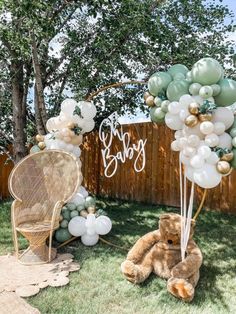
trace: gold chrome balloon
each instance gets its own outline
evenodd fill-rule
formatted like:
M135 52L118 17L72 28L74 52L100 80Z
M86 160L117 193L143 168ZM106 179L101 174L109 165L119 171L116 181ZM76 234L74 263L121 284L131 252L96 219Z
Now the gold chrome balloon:
M200 106L198 103L194 102L190 104L188 108L189 112L193 115L198 115Z
M155 105L154 102L154 97L152 96L148 96L145 101L146 101L146 103L149 107L153 107Z
M146 91L144 94L144 99L146 102L146 99L150 96L152 95L150 93Z
M211 121L212 119L212 114L210 113L206 113L204 114L199 114L198 117L201 122L207 121Z
M43 141L38 143L38 147L42 150L46 147L45 143Z
M185 120L185 125L189 127L193 127L197 125L198 121L198 119L195 115L192 115L188 116Z
M233 152L229 152L231 153L224 154L220 159L221 161L225 161L229 162L233 160L234 156Z
M88 215L87 209L86 211L85 209L80 211L80 216L84 217L85 219Z
M218 161L216 165L217 171L222 174L225 175L229 173L231 169L231 168L230 164L226 161Z
M43 142L44 140L44 136L40 134L37 134L35 138L37 142Z
M96 210L97 209L93 206L91 206L87 208L88 213L91 214L95 214Z
M71 122L67 124L67 128L70 129L74 129L72 128L76 127L77 124L72 122Z

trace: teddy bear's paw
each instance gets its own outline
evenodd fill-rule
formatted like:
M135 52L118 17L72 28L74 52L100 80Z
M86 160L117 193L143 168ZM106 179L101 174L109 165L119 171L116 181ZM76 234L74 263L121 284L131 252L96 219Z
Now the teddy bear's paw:
M184 279L178 278L171 278L168 280L167 287L168 291L172 294L178 298L182 299L184 301L188 302L192 301L192 300L194 296L194 287L189 282Z
M121 265L121 270L124 275L125 275L128 280L134 283L138 282L137 281L137 278L138 274L136 266L132 261L126 260Z

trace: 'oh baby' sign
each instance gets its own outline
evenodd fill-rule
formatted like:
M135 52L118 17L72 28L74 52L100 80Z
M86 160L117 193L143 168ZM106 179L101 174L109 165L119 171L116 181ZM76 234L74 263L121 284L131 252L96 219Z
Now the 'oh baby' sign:
M104 168L104 173L106 177L111 177L117 172L118 162L125 163L127 159L132 160L133 158L134 162L133 168L136 172L140 172L144 169L146 161L145 151L145 147L147 140L140 139L135 143L131 144L131 140L129 132L124 132L122 126L118 129L117 128L119 124L118 121L118 115L115 111L115 113L111 114L108 118L104 119L100 125L99 132L99 137L104 147L101 149L102 157ZM111 153L111 149L114 137L118 139L121 143L121 149L114 154Z

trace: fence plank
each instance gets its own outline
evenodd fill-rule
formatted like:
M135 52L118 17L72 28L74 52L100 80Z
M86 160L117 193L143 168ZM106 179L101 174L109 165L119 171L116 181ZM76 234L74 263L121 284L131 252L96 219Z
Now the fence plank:
M143 123L139 124L123 125L124 132L129 132L131 136L131 144L136 143L140 138L148 140L145 147L146 157L146 165L144 170L138 173L134 171L134 159L128 160L124 163L119 162L116 174L110 178L104 177L104 170L101 153L102 144L99 139L97 132L92 133L85 137L85 141L82 150L81 158L82 164L82 169L84 178L83 185L87 188L90 193L119 198L121 199L139 201L155 204L162 204L170 206L179 206L180 202L179 197L179 184L178 153L170 151L170 144L174 137L173 132L163 125L155 125L151 123ZM225 177L217 188L209 190L206 199L206 206L212 209L236 214L236 171L233 171L229 177ZM7 185L8 177L13 166L11 162L5 166L6 155L0 155L0 200L9 196ZM122 149L120 141L114 137L111 153L115 154ZM202 189L196 188L195 206L200 202L202 194Z

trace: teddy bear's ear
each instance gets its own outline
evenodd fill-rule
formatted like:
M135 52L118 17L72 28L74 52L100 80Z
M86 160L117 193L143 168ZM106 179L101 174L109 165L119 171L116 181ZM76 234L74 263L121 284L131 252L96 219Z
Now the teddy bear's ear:
M170 219L171 215L172 214L165 213L160 215L160 220L165 219Z

